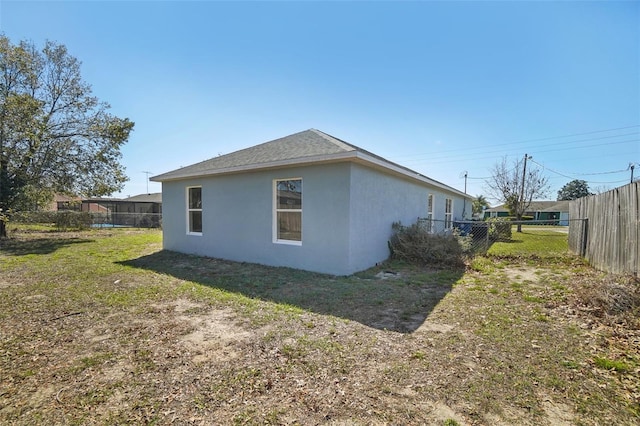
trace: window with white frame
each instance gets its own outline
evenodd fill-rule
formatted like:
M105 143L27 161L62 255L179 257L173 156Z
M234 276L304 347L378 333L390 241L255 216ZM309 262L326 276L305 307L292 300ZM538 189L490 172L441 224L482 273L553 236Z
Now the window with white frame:
M274 181L274 225L273 234L274 242L293 244L302 244L302 178L292 178L290 179L278 179Z
M202 187L187 187L187 233L193 235L202 235Z
M445 200L445 229L450 229L452 228L453 220L453 200L448 198L446 199Z
M428 232L432 232L433 228L434 198L433 194L428 194L427 209L427 230Z

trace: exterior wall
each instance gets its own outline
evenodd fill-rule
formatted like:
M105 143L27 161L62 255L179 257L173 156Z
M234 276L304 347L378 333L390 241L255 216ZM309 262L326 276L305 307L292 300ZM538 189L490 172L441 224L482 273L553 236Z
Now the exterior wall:
M356 164L346 162L323 165L316 165L167 182L163 182L163 244L165 249L231 260L289 267L337 275L347 275L372 266L390 256L387 242L392 232L391 223L398 221L408 225L427 215L427 198L429 193L434 195L434 220L444 220L445 198L453 198L453 220L462 219L463 199L434 188L430 188ZM302 179L302 245L273 243L273 183L275 179ZM202 235L187 235L186 187L202 186ZM467 212L470 217L471 205L467 200Z
M388 241L392 234L392 222L399 222L406 225L416 223L417 219L427 217L428 203L428 195L432 194L434 198L433 220L445 221L445 201L447 197L453 200L452 220L463 220L464 199L436 188L422 185L404 179L381 173L360 165L352 164L351 174L350 227L350 273L368 268L387 259L389 255ZM471 208L470 201L467 200L467 217L470 216Z
M352 273L348 266L349 204L349 163L331 164L239 174L163 183L163 244L165 249L238 261L244 261L276 266L284 266L339 275ZM297 245L273 243L273 180L302 177L302 245ZM186 190L187 186L202 186L203 231L201 236L186 234Z
M564 226L568 226L569 224L569 212L560 212L560 216L559 225Z

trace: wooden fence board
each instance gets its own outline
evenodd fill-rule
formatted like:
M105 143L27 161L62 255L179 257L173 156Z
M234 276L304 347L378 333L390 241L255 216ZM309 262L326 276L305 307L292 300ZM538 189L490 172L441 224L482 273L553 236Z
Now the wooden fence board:
M569 246L571 250L585 257L591 265L598 269L619 274L633 274L637 276L640 266L640 182L635 182L601 194L574 200L570 203L570 213ZM587 219L586 233L582 228L584 221L575 219Z

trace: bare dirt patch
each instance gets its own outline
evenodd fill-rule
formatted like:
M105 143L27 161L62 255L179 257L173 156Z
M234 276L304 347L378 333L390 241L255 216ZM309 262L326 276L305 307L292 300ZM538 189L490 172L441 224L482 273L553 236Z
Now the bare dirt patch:
M40 244L41 253L22 262L24 249L17 244L10 253L0 252L0 266L9 285L0 288L0 422L11 424L109 424L217 424L440 425L445 424L476 425L637 424L640 406L639 387L640 367L638 310L634 280L605 277L578 262L542 263L485 260L485 271L435 271L393 264L352 277L339 278L175 254L149 254L148 235L132 233L118 237L118 250L113 249L115 241L79 235L84 244ZM398 279L375 278L379 271L395 271ZM133 260L121 256L128 249Z
M519 282L523 282L527 281L532 282L538 282L539 278L538 274L539 270L535 268L528 266L522 266L518 267L506 267L501 270L507 275L507 277L511 280Z
M188 353L193 354L193 363L214 362L225 362L238 357L241 345L250 339L252 332L243 330L238 324L235 313L230 310L222 310L214 309L203 315L182 315L177 317L178 320L187 321L195 329L190 333L181 337L179 341L185 344Z

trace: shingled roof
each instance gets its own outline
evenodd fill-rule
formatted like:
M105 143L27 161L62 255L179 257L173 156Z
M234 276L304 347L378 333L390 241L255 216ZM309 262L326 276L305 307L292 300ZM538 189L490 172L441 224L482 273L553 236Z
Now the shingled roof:
M125 198L123 201L130 202L139 202L158 203L162 203L162 193L150 193L148 194L141 194Z
M384 169L388 172L398 174L458 193L463 196L467 195L455 189L412 170L389 161L368 151L327 134L316 129L307 130L214 158L159 175L151 178L152 181L170 181L190 178L242 172L281 167L301 165L305 164L350 161L365 163L370 166Z

